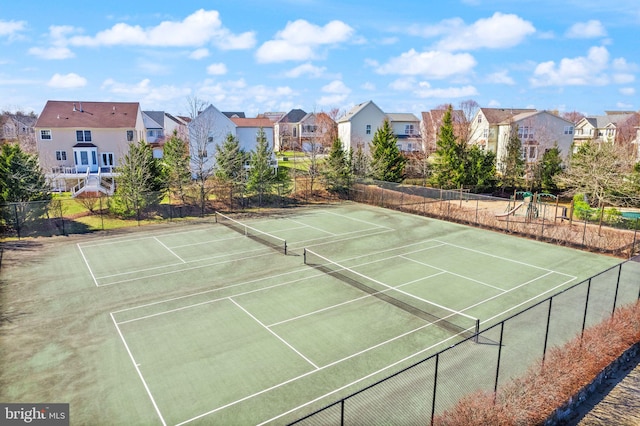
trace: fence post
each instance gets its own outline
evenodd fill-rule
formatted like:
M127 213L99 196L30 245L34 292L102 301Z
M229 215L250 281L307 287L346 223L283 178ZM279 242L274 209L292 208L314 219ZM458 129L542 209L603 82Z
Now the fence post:
M496 400L499 380L499 374L501 358L501 353L503 344L504 322L503 320L500 324L501 327L500 332L500 336L498 350L498 355L497 360L495 380L494 387L494 406L496 402Z
M21 238L21 226L19 220L17 209L17 203L15 203L13 204L14 208L14 215L15 219L16 229L18 236L19 241Z
M62 234L66 236L64 220L63 213L62 205L63 201L61 200L59 200L60 204L59 203L60 218L62 226Z
M636 220L634 228L634 236L633 241L630 252L629 258L631 258L634 256L635 252L637 231L638 231L638 225L640 218L640 217L637 217Z
M589 278L588 281L587 287L587 291L585 305L581 335L581 339L582 339L586 325L586 321L588 308L590 292L591 282L591 278Z
M545 362L548 339L550 325L550 321L552 309L552 305L553 297L549 297L549 306L547 320L543 350L542 365L544 368L544 362Z
M104 218L102 200L102 195L100 195L99 198L100 215L101 221L101 225L103 232L104 230Z
M438 375L439 353L437 353L435 359L434 380L431 413L431 423L430 421L431 426L434 426L435 412L436 399L437 387Z
M614 296L612 312L612 316L613 316L615 312L618 294L621 274L622 264L621 264L617 267L619 267L618 274L615 291Z
M341 402L341 417L340 424L343 426L344 426L345 422L344 423L345 415L345 399L342 399Z

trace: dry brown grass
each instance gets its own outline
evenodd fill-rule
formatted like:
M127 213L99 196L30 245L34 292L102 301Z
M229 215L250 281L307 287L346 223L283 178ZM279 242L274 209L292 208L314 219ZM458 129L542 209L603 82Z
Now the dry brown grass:
M503 386L496 394L489 392L479 392L465 396L455 407L436 418L434 424L438 426L479 425L527 425L542 424L553 412L595 379L597 375L636 343L640 341L640 301L634 305L617 310L614 316L598 325L586 330L582 338L578 337L561 347L552 349L548 352L545 361L532 366L523 376Z

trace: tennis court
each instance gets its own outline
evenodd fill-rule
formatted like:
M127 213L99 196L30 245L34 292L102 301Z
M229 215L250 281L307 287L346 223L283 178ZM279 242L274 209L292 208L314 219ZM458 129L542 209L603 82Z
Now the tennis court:
M114 236L82 239L74 243L75 263L82 265L86 310L94 309L109 321L111 343L105 364L117 371L118 382L105 383L109 392L122 391L122 396L110 396L102 408L114 413L122 399L135 394L136 408L125 417L133 423L181 424L285 424L395 372L482 329L550 295L615 264L618 260L440 221L357 204L283 210L267 216L235 217L240 223L219 214L216 222L159 228Z

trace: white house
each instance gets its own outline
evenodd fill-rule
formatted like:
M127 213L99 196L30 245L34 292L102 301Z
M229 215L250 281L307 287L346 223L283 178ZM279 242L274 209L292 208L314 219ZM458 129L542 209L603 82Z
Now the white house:
M215 163L215 159L216 145L222 145L229 134L236 136L236 124L224 114L212 105L209 105L206 109L199 113L197 117L193 118L188 125L189 139L190 165L193 178L202 173L208 174L213 170Z
M360 147L364 152L368 152L370 143L377 129L381 127L388 116L372 101L368 101L355 106L344 115L338 119L338 135L343 144L345 150L351 150L355 151Z
M420 133L420 121L413 113L390 113L386 114L394 135L398 140L398 149L402 152L408 153L411 152L422 151L422 139Z
M274 137L273 122L267 118L244 118L232 117L231 121L236 125L235 134L240 144L240 147L247 152L254 150L256 146L258 133L262 128L270 148L273 149L274 143Z
M621 144L630 143L636 138L636 130L640 123L640 114L633 112L609 112L605 115L584 117L575 125L575 149L588 140L592 140L596 142L621 143Z

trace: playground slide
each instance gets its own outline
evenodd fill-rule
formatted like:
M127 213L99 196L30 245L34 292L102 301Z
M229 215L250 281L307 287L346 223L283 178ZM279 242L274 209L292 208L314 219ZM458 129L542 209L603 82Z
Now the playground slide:
M522 203L517 204L514 208L504 213L497 214L494 216L499 217L505 217L514 214L518 209L524 205L524 202L520 202Z

